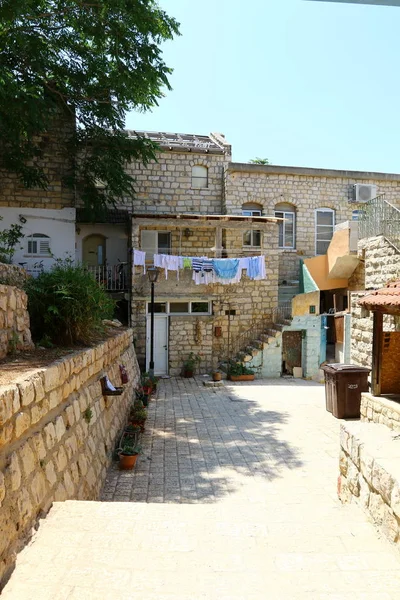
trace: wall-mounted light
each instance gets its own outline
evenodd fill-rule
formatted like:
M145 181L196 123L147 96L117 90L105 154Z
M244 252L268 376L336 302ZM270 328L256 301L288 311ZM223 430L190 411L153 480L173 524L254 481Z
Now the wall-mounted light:
M183 232L184 237L187 239L190 237L191 237L192 233L190 229L188 228L186 228Z
M28 221L27 220L23 215L19 215L19 221L23 224L24 224Z

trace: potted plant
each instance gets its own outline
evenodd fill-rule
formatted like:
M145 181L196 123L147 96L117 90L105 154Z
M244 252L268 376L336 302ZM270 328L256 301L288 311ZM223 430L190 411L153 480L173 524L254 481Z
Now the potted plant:
M141 431L145 430L144 424L147 418L147 411L143 408L133 406L131 410L130 415L130 420L132 425L136 425L140 427Z
M220 371L216 370L214 372L213 370L212 377L213 381L216 382L221 381L222 377L222 373Z
M184 362L183 365L183 377L188 378L189 378L193 377L196 366L197 366L201 359L200 356L192 352L191 351L188 357Z
M152 379L149 373L148 374L147 372L142 374L141 379L141 384L143 392L145 395L150 396L153 390L153 384Z
M141 451L141 446L137 444L133 444L128 442L120 449L118 454L120 463L119 464L119 468L122 470L132 470L136 464L137 458Z
M140 407L146 407L148 406L149 396L148 394L144 392L144 388L138 388L140 389L135 390L137 404L138 402Z
M253 370L244 366L243 364L239 363L234 363L234 362L229 365L229 379L232 381L250 381L254 380L255 375Z

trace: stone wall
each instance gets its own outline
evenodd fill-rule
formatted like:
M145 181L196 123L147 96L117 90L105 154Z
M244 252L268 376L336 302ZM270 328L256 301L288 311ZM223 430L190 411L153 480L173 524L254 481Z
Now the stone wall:
M340 442L340 473L338 481L338 493L342 502L355 502L369 515L387 538L393 542L400 543L400 483L397 466L400 459L400 446L394 438L394 433L384 425L372 423L354 422L341 423Z
M113 335L95 347L75 353L19 379L12 385L0 386L0 579L3 583L13 564L16 552L23 546L38 518L47 512L52 502L70 499L94 500L98 498L118 435L126 421L127 413L139 376L138 367L132 343L132 332L128 330ZM102 397L100 377L107 374L115 385L120 385L119 364L125 364L130 379L121 396Z
M378 289L385 286L391 280L400 276L400 255L386 240L382 235L377 237L360 240L358 247L358 253L362 260L363 266L352 282L352 287L359 290L364 278L365 290ZM359 291L350 293L351 329L351 363L372 367L372 346L373 314L358 306L358 300L367 293ZM385 332L397 330L396 318L385 314L383 328Z
M391 280L400 277L400 255L396 249L382 236L365 239L360 241L358 247L358 252L363 258L365 262L365 289L377 289L385 286Z
M157 157L157 161L151 161L145 166L141 163L131 163L126 170L135 178L135 198L129 200L126 204L120 207L130 207L134 213L154 212L165 213L183 213L222 214L222 197L223 175L226 158L224 154L210 154L190 152L161 151ZM192 188L191 183L192 166L198 165L208 167L208 186L204 188Z
M33 345L31 337L29 314L27 308L27 297L26 293L17 287L0 284L0 358L4 357L9 353L15 352L16 350L31 349Z
M11 264L0 263L0 284L14 286L22 288L26 281L27 277L27 273L25 269L19 266Z
M249 329L256 320L271 317L278 300L278 256L276 252L276 224L269 224L263 234L263 248L249 251L250 255L262 253L266 256L266 264L267 280L253 281L244 276L239 284L229 285L214 284L208 285L195 285L192 279L192 270L181 270L178 279L176 273L170 272L167 279L161 274L155 288L156 302L177 301L207 301L212 303L212 315L209 319L212 325L205 327L202 337L203 343L207 348L212 348L212 358L203 361L199 367L205 372L227 358L228 354L228 329L231 345L237 336ZM146 349L146 302L150 302L150 285L140 266L133 271L132 296L132 323L135 333L135 346L139 362L144 365ZM173 251L191 256L213 256L211 249L215 244L215 228L193 228L191 236L185 241L176 227L156 225L150 229L171 230ZM171 374L177 374L183 361L179 347L175 349L177 339L174 333L177 316L171 316L169 326L169 349ZM243 230L226 230L225 240L229 240L228 256L240 256L244 254L242 244ZM140 243L140 229L133 219L132 246L137 248ZM191 351L198 353L199 345L193 341L193 337L189 334L185 350L188 354ZM183 319L185 326L192 330L197 317L193 315ZM217 338L214 334L215 327L220 327L222 335ZM230 319L227 311L231 311Z
M34 188L26 188L15 174L0 170L1 177L0 206L6 206L40 208L56 209L75 206L75 195L73 190L67 187L64 180L66 176L70 175L71 164L61 141L68 141L72 136L74 129L74 116L66 109L61 111L55 118L47 133L41 136L43 156L39 159L43 167L48 180L48 185L46 189Z
M210 372L213 367L213 317L196 317L192 316L188 317L178 316L174 317L170 316L169 342L170 349L169 356L169 374L173 376L181 376L183 363L188 356L192 352L200 357L200 361L196 367L195 371L201 373Z
M279 250L281 257L279 281L298 279L299 263L302 256L311 257L315 255L315 209L320 208L330 208L335 210L335 224L351 220L353 210L359 207L351 202L353 195L353 184L358 183L373 184L377 185L377 194L385 193L385 199L400 208L400 179L395 175L387 175L375 173L366 173L287 167L266 166L234 163L229 163L225 175L225 191L224 206L227 213L240 214L244 203L256 203L262 206L264 216L273 216L276 204L283 203L291 204L296 213L296 250Z
M400 405L399 403L384 397L376 397L367 392L361 394L361 421L366 422L371 422L385 425L390 429L396 431L400 431Z

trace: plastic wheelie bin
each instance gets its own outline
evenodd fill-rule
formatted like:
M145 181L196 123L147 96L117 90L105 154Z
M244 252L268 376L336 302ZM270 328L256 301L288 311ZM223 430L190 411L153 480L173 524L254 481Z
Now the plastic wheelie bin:
M331 412L336 418L360 418L361 393L368 391L369 387L368 378L371 369L355 365L349 365L338 363L334 363L322 366L325 376L326 409Z

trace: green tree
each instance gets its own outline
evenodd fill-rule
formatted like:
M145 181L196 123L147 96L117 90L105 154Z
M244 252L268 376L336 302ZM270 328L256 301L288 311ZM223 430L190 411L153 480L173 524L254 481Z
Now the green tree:
M131 110L146 111L157 105L165 89L171 89L168 78L171 71L163 60L160 45L179 33L179 24L158 7L156 0L3 0L0 4L0 167L17 174L26 187L46 188L49 182L40 160L43 155L43 137L52 121L64 111L76 122L75 132L63 146L64 156L73 158L74 166L66 183L77 191L87 207L105 206L133 193L133 180L123 169L127 162L137 159L145 163L154 156L155 144L144 138L129 137L124 131L126 113Z
M266 165L270 164L269 159L256 157L257 158L249 160L249 163L254 164Z

